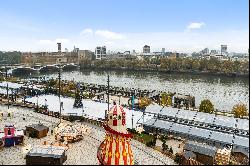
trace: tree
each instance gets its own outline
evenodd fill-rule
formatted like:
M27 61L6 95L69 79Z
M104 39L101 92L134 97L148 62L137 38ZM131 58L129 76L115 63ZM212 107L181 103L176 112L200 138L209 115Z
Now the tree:
M199 111L202 112L209 113L213 113L214 111L214 106L210 100L208 99L206 99L202 101L199 107Z
M161 96L162 101L161 102L163 106L167 105L167 94L166 93L162 93Z
M166 135L162 135L160 138L161 141L163 142L167 140L168 138L168 136Z
M177 152L174 159L174 160L177 164L181 164L181 157Z
M164 140L162 144L162 147L163 151L169 150L168 149L168 145L166 144L166 140Z
M243 116L247 116L248 114L247 106L245 104L241 103L235 105L234 106L232 110L232 112L236 118L242 118Z
M158 135L154 134L153 139L152 138L151 143L151 144L153 148L156 144L157 136Z
M143 97L139 99L139 107L140 109L144 109L149 105L152 103L151 99L150 99L146 97Z
M173 154L173 150L172 147L170 147L169 152Z
M20 52L15 51L11 52L1 52L0 50L0 63L15 64L16 64L20 63L21 59L21 57L22 53Z
M171 106L172 104L172 98L169 94L167 97L167 105Z

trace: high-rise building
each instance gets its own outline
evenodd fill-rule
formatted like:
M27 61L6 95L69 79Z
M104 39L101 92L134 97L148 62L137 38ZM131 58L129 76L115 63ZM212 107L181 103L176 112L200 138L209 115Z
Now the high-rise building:
M209 53L209 49L207 48L204 49L200 52L204 55L208 55Z
M58 51L60 54L61 50L61 43L57 43L58 47Z
M215 50L211 50L210 53L211 54L215 55L219 53L219 51Z
M150 46L146 45L143 47L143 53L150 53Z
M227 55L227 45L221 45L221 55Z
M95 53L96 59L100 59L107 58L106 47L107 46L101 46L103 47L98 46L97 48L96 46Z
M162 48L162 53L164 56L165 52L165 48Z

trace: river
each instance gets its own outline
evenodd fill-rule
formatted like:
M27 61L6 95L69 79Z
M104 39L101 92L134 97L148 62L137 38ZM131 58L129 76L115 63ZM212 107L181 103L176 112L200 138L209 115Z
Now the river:
M107 85L107 75L110 74L110 86L117 86L129 88L138 88L142 89L155 90L175 92L183 94L190 94L195 96L196 107L198 107L201 101L206 98L211 100L217 110L224 110L231 111L234 105L240 102L246 104L249 108L249 82L248 78L238 77L214 76L209 75L181 74L170 74L154 72L148 72L116 71L95 71L85 70L83 71L62 72L62 79L67 80L72 80L81 82L92 83L98 84ZM58 78L57 72L52 74L45 74L49 78Z

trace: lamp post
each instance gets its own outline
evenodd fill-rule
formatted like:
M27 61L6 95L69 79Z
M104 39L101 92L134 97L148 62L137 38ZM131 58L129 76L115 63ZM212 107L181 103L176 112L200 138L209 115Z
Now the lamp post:
M45 99L45 108L47 108L47 99Z
M134 114L132 112L132 130L133 128L133 120ZM132 109L132 111L133 111L133 110Z
M7 83L6 89L7 87L7 92L8 106L8 110L9 108L9 92L8 94L9 90L8 83L7 77L8 79L7 68L5 65L5 79Z
M119 100L119 105L120 105L121 93L118 94Z
M107 94L108 106L108 110L107 111L109 111L109 85L110 81L109 78L109 74L108 77L108 82L107 80L108 86ZM105 120L107 117L107 113L105 110Z
M134 113L133 115L134 107L134 92L132 95L132 130L133 128L133 121Z
M80 96L82 102L83 96L83 89L81 87L80 91L81 89L81 98ZM82 118L84 113L84 107L82 103Z
M61 106L62 108L61 95L60 97L61 89L61 67L59 67L58 77L59 83L59 96L60 110L60 116L59 114L60 118L60 124L61 122L61 108L62 110Z
M37 110L38 108L38 97L39 99L38 95L38 91L35 91L35 92L37 99Z

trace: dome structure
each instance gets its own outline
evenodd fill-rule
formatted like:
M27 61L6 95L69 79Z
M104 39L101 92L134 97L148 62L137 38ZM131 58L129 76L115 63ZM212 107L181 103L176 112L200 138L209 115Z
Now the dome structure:
M130 143L132 136L127 130L126 125L126 114L122 106L117 105L113 105L108 113L107 120L105 124L104 125L104 129L106 130L106 134L105 139L101 144L98 149L97 153L97 157L101 165L134 165L134 158Z

